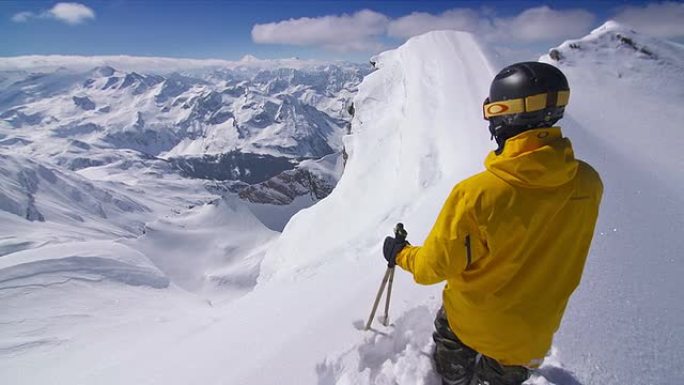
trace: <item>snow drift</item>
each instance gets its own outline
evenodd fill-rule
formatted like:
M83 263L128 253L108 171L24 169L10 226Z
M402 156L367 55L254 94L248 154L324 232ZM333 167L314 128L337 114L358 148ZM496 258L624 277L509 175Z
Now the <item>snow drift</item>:
M116 225L133 232L129 227L133 227L137 223L133 220L138 213L149 211L147 207L119 193L96 186L89 180L73 173L65 173L51 164L32 160L26 157L0 153L0 161L4 167L0 171L0 211L5 211L31 221L76 222L97 221L102 226ZM138 227L143 224L138 222Z
M269 230L241 203L235 198L224 198L189 210L178 215L157 220L147 224L144 235L134 240L127 240L122 242L140 250L177 285L187 290L208 297L219 296L224 297L235 297L250 291L256 284L260 263L267 246L277 233Z
M121 245L105 241L93 241L42 247L40 251L28 250L15 253L0 259L0 291L12 289L28 288L32 286L45 287L52 285L61 285L72 280L77 280L94 282L107 280L133 286L146 286L154 288L166 288L169 284L169 280L139 252Z

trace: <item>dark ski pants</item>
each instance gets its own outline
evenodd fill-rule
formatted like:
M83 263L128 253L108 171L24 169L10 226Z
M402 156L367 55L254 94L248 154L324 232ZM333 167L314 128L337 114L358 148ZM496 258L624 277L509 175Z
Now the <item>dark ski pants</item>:
M443 385L519 385L529 378L530 373L527 368L520 366L507 366L499 364L496 360L480 354L461 342L449 327L445 312L442 307L438 312L435 321L435 331L432 335L436 345L433 356L437 373L441 375Z

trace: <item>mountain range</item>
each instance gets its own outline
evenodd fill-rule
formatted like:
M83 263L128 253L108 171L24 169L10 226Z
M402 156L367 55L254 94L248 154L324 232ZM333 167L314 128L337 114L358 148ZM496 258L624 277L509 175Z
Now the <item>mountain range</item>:
M320 168L331 163L324 160L318 167L299 167L318 159L343 152L342 138L349 130L351 100L360 82L371 67L357 64L292 60L264 61L248 57L239 62L199 61L126 57L29 57L0 59L0 149L13 156L20 154L46 166L63 168L62 173L78 172L97 167L110 173L117 173L135 163L140 167L161 168L165 174L176 173L183 177L205 180L212 184L220 184L236 193L248 186L265 182L288 170L309 181L303 190L301 182L288 190L289 198L282 200L282 191L266 191L273 183L261 185L257 198L250 188L238 195L247 201L269 204L285 205L299 196L310 194L321 200L334 186L341 170ZM25 206L31 218L43 218L30 197L22 203L13 199L14 214L19 211L16 207ZM98 63L97 67L84 69L84 62ZM115 64L129 70L117 69L107 63ZM278 179L280 187L287 175Z

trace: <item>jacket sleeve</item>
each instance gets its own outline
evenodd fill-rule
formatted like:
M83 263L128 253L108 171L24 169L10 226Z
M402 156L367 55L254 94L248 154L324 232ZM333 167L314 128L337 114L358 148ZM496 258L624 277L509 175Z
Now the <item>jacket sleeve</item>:
M437 283L449 278L453 278L460 274L467 266L471 257L468 242L470 241L468 229L477 228L476 224L469 218L473 217L467 212L465 200L457 185L447 199L431 231L422 246L405 246L397 256L397 265L412 273L417 283L427 285Z

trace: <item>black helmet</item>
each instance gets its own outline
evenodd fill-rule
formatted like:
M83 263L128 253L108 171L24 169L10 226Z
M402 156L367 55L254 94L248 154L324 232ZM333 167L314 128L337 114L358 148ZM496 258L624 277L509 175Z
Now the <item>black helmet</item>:
M490 122L490 132L499 145L499 152L503 147L505 140L526 130L542 127L549 127L556 123L562 117L569 98L569 86L566 78L560 70L549 64L537 62L521 62L506 67L497 74L491 84L489 96L484 102L483 107L484 118Z

